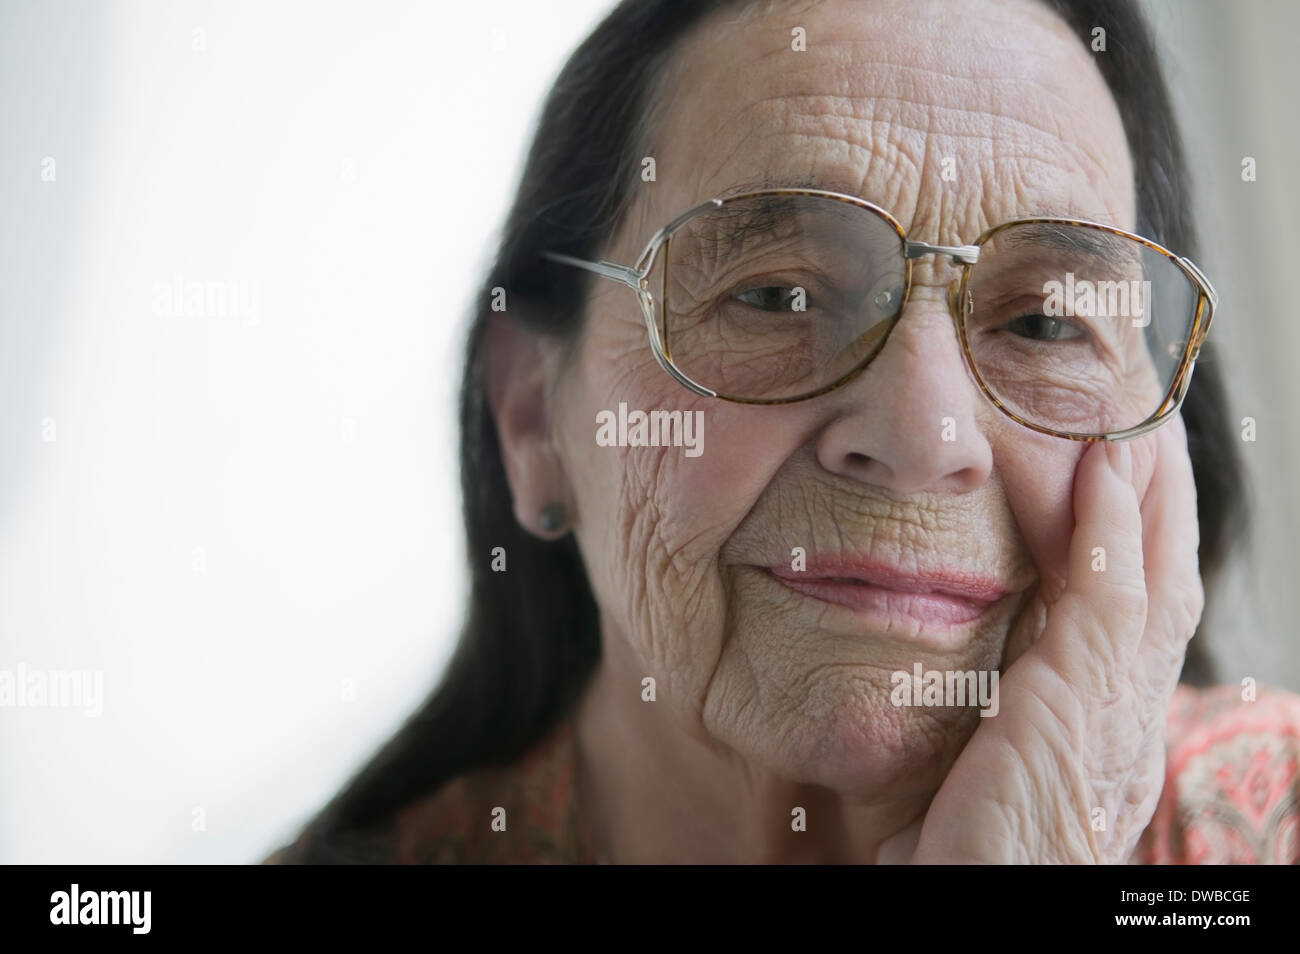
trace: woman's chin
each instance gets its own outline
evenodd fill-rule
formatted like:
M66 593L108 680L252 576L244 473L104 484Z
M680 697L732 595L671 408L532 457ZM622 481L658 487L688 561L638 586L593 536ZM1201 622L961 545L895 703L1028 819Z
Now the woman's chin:
M805 668L802 678L788 679L782 687L755 691L742 706L734 703L744 698L740 692L719 691L714 698L732 703L706 710L706 728L746 757L787 781L823 786L841 794L871 797L884 791L924 791L937 785L981 720L977 706L948 705L949 699L927 699L923 691L908 699L898 687L915 679L915 667L901 664L888 671L875 666L835 664ZM714 688L750 684L758 659L744 660L749 671L742 674L724 659L715 677Z
M817 760L807 767L812 780L837 792L866 796L922 790L938 785L980 721L974 710L953 707L924 709L895 707L887 701L885 706L845 706L841 711L829 714L823 725Z

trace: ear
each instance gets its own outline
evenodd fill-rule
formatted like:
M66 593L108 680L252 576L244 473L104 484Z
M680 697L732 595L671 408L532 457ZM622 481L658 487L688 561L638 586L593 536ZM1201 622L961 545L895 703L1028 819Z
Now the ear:
M575 505L552 434L553 408L552 394L559 368L559 349L552 340L530 331L504 313L489 313L485 330L487 398L499 437L503 462L512 497L514 515L520 526L542 539L558 539L569 532L574 522ZM558 527L542 527L541 511L559 503L567 517Z

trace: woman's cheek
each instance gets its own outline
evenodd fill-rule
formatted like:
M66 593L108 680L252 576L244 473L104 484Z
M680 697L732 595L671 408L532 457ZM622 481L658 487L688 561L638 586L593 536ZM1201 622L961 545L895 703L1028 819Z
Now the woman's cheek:
M591 338L583 355L581 381L566 402L569 438L579 462L577 480L583 472L602 474L600 485L586 490L612 499L602 500L593 512L623 511L651 503L661 518L660 534L686 534L698 555L713 563L715 555L804 437L804 416L783 408L745 406L695 394L669 377L649 355L642 330L634 342L618 334ZM632 446L637 419L645 419L644 438L661 446ZM661 544L673 545L681 541L662 539Z
M1020 440L995 449L995 461L1016 521L1042 577L1060 584L1066 581L1069 548L1075 526L1073 496L1075 474L1080 460L1090 444L1046 438L1051 444ZM1139 501L1145 495L1154 471L1156 448L1154 435L1131 440L1133 459L1133 482Z
M620 605L643 617L654 607L678 607L706 587L705 577L729 531L727 525L745 513L742 507L733 519L728 510L741 503L725 491L731 472L715 449L707 402L673 382L640 349L628 350L629 343L614 337L621 329L610 321L614 334L588 340L583 356L562 390L557 425L563 436L565 467L578 509L579 539L598 598L609 608ZM672 621L625 617L619 621L644 632L669 626ZM665 418L650 418L656 412L669 415Z
M1015 435L994 448L994 462L1014 517L1042 580L1061 582L1065 581L1070 540L1074 529L1073 502L1072 496L1075 471L1087 444L1043 436L1041 440L1032 435Z
M745 517L789 458L796 453L807 435L800 416L785 408L744 406L695 396L685 392L681 407L690 407L699 425L701 439L695 456L681 456L673 467L674 489L709 522L724 525L728 537Z

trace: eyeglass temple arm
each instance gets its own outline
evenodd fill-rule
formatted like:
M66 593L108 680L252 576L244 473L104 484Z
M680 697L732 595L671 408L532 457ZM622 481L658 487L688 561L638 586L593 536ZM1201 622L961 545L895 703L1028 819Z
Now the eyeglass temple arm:
M636 290L640 290L640 276L636 269L628 266L606 261L594 262L555 252L546 251L542 253L543 257L576 266L606 278L612 279L626 285Z

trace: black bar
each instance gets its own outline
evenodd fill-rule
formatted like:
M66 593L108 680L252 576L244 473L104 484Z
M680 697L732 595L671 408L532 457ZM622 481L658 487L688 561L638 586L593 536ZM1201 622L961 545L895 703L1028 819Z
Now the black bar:
M598 942L600 926L615 927L612 943L629 931L651 938L682 940L685 920L703 918L712 938L789 930L813 940L830 928L845 929L864 942L899 931L928 939L989 937L989 929L1035 929L1048 938L1143 936L1185 939L1191 932L1229 944L1254 932L1260 939L1280 930L1290 935L1300 880L1292 867L1063 868L677 867L261 867L49 866L8 869L0 920L6 941L56 939L59 934L75 934L78 940L146 943L153 938L196 940L375 941L413 936L428 944L465 936L498 938L514 930L539 942L544 936L586 936ZM119 924L53 924L52 916L67 919L59 893L70 903L74 883L84 912L119 913ZM142 931L145 891L149 899L148 933ZM128 899L118 893L106 899L100 892L142 892ZM1246 923L1223 923L1215 919L1245 916ZM1211 924L1188 923L1209 916Z

